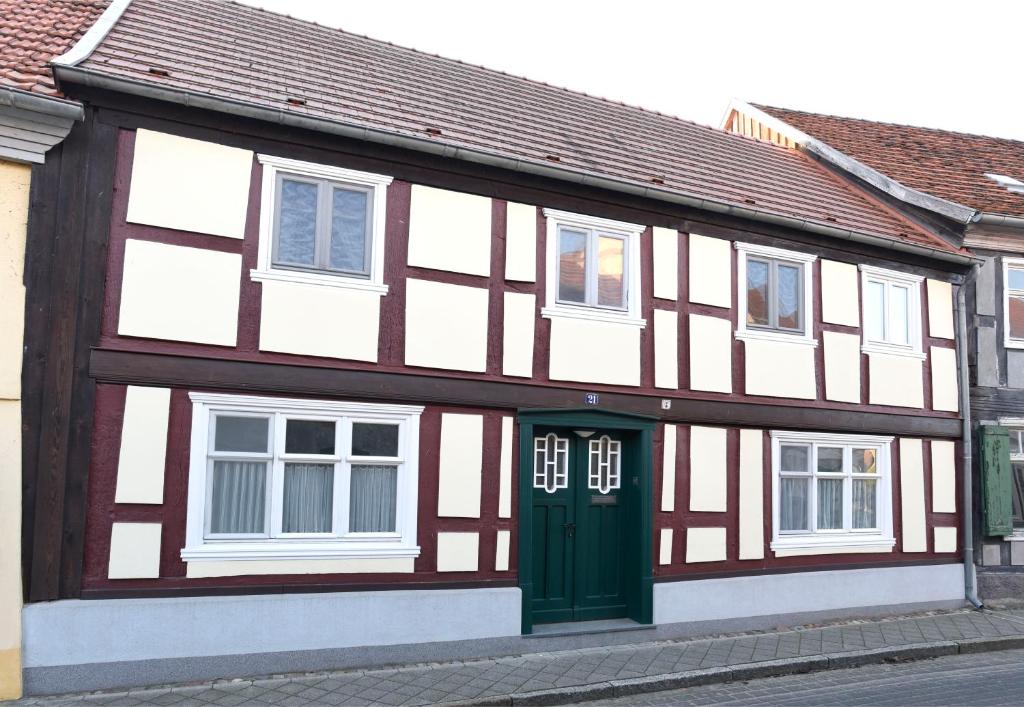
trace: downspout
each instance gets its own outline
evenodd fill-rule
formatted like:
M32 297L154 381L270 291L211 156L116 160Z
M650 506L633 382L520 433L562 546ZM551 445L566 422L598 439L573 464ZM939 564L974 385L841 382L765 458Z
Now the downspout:
M956 305L957 327L957 347L960 391L960 405L962 413L962 463L963 467L962 508L964 550L963 565L964 569L965 597L973 606L979 609L983 608L982 600L977 596L976 579L974 564L973 512L973 474L972 421L970 402L970 386L967 349L967 333L966 290L967 284L975 280L979 267L975 264L970 273L957 290Z

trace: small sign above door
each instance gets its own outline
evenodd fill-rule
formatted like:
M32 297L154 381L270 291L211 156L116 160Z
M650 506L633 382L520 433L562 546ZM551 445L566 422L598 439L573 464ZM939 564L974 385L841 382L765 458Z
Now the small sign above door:
M586 393L585 396L585 404L590 405L598 405L600 400L599 394L595 393Z

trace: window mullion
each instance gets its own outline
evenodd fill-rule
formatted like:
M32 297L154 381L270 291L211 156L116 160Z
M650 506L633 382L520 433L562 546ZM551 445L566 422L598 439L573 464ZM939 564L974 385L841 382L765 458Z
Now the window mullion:
M773 329L778 329L778 301L777 270L778 262L774 260L767 260L768 268L768 290L767 294L768 314L769 327Z
M597 302L597 286L596 263L597 257L596 248L597 238L595 230L588 230L586 240L586 250L584 270L585 294L585 300L588 306L596 306Z
M269 538L277 537L282 533L283 517L284 462L279 451L283 447L283 443L286 421L285 417L279 413L271 416L269 447L272 454L268 464L268 469L270 493L268 493L268 508Z
M852 516L853 512L852 479L852 447L843 447L843 525L844 531L849 532L853 530L853 521Z
M318 195L317 224L315 242L315 261L319 269L329 269L330 253L330 229L332 204L330 200L332 185L328 182L322 180L319 184Z
M809 460L810 488L808 491L809 520L808 525L811 533L818 533L818 528L817 519L818 515L817 510L818 501L817 456L817 444L811 444L809 451Z
M336 448L340 455L340 461L335 464L335 485L333 497L334 505L333 521L335 525L334 532L337 536L342 536L349 532L349 517L351 473L351 448L352 420L348 418L340 419L337 427Z

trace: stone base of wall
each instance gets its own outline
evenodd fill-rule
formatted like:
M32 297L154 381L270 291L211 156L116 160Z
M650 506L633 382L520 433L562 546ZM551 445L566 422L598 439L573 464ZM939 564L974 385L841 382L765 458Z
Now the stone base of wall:
M997 567L978 567L977 574L978 594L985 604L995 600L1024 600L1024 567L1003 568Z

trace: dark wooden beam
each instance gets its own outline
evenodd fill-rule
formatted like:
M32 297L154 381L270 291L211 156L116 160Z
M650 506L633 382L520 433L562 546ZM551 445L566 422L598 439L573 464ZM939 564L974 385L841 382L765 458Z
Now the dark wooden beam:
M99 382L223 390L243 392L355 398L516 409L577 408L583 406L585 394L594 389L568 385L533 384L439 376L331 368L100 349L93 351L90 372ZM666 421L784 429L798 429L958 438L962 424L958 418L816 407L741 401L672 397L671 410L661 410L662 400L668 397L602 390L596 409L649 415Z

